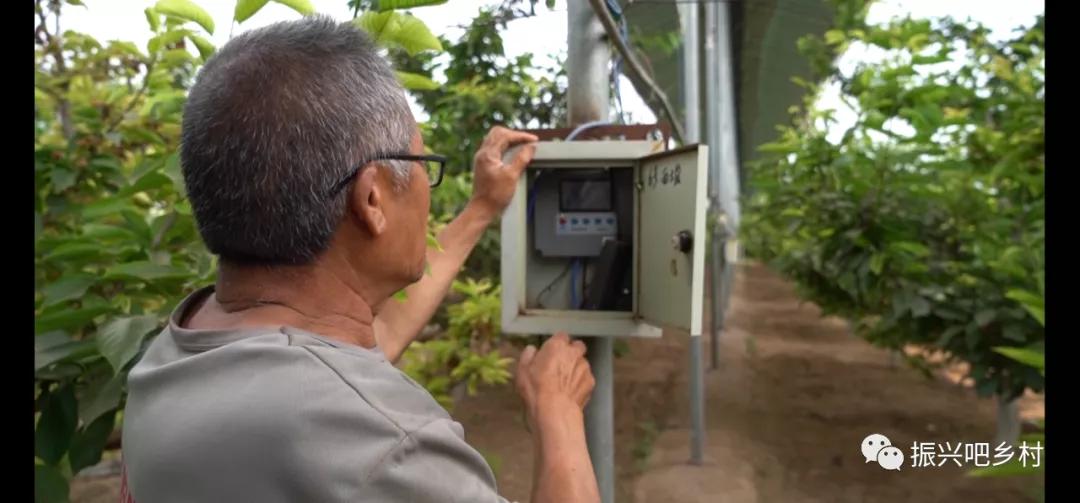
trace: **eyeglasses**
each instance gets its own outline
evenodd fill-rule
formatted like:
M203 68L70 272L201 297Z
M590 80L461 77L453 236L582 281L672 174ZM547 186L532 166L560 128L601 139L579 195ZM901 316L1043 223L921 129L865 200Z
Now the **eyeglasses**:
M342 179L332 187L329 196L332 197L342 190L360 171L363 167L372 162L382 160L392 160L413 161L422 163L428 177L430 187L434 188L440 184L442 180L445 165L447 158L441 155L419 155L397 154L385 154L376 156L361 162L353 170L350 174Z

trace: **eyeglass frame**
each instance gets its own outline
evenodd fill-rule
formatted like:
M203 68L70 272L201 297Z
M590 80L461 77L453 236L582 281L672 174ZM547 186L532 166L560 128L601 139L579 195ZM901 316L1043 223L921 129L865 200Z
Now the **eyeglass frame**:
M329 193L329 197L334 197L367 165L373 162L384 160L395 160L421 162L439 162L439 168L437 177L433 180L429 180L429 187L434 188L441 184L443 177L447 160L446 156L434 154L424 155L398 154L382 154L362 161L354 168L350 174L343 178L332 187Z

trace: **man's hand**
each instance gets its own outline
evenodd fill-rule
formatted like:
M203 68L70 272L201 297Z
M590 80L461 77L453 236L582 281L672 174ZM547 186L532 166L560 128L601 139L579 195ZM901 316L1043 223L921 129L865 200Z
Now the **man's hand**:
M539 350L530 345L522 353L516 370L515 383L519 393L526 404L533 425L542 415L551 414L557 415L570 411L581 412L587 403L593 389L595 382L590 366L584 356L586 351L584 343L580 341L571 341L566 333L559 332L545 342Z
M501 214L513 197L518 179L535 154L535 145L529 144L522 147L509 164L503 164L503 157L508 149L523 143L529 143L539 141L535 135L508 129L498 125L490 130L474 157L474 186L472 202L481 208L493 219Z
M528 409L536 457L532 501L536 503L599 503L600 495L586 444L583 410L589 399L595 383L589 364L584 357L587 348L581 341L571 341L567 333L557 333L538 350L529 345L521 355L516 371L515 384Z

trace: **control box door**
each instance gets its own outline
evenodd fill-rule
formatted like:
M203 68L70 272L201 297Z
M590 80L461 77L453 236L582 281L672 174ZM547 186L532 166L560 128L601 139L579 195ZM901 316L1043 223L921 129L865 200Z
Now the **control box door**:
M681 148L644 157L639 160L637 174L638 207L635 252L638 256L636 273L637 315L645 322L655 326L680 330L695 336L702 334L702 314L704 286L708 165L708 154L706 145L690 145Z

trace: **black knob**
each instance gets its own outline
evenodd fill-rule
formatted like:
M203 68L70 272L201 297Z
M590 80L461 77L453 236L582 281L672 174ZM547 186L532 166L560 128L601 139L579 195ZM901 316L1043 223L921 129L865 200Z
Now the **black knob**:
M693 237L690 231L686 230L683 230L673 237L673 244L675 249L683 253L688 253L692 251L693 245Z

